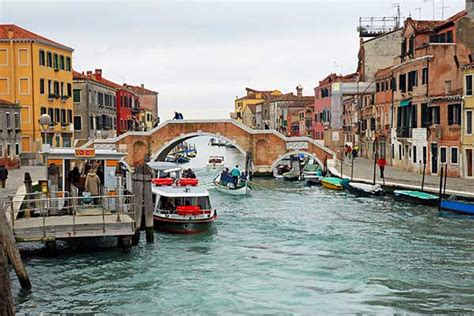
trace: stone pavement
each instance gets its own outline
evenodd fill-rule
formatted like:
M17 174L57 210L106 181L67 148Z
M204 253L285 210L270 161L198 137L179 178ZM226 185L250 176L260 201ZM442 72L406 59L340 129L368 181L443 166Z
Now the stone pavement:
M385 169L385 185L410 189L420 189L422 181L422 174L404 171L394 167L387 166ZM460 195L470 197L474 197L474 179L464 179L447 177L447 188L446 193L449 194ZM354 162L354 172L353 176L355 181L369 182L372 183L373 179L373 174L374 164L373 160L362 158L356 158ZM439 176L425 175L425 191L437 193L439 192L439 184L440 180ZM351 164L349 159L344 162L343 169L344 176L350 178L351 174ZM329 166L330 172L337 176L340 176L341 167L339 160L335 166ZM377 183L383 184L383 181L380 177L379 168L377 165L376 172L376 179Z
M31 176L33 183L41 179L46 179L46 168L43 166L23 166L19 169L8 170L9 174L8 173L8 178L6 182L6 189L0 188L0 201L7 199L11 195L15 195L19 188L24 182L24 176L25 172L29 172ZM0 203L0 207L4 204Z

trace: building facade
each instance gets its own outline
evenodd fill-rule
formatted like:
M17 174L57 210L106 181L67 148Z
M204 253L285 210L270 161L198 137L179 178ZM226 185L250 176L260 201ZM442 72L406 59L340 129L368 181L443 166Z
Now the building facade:
M74 71L73 75L74 81L73 95L74 109L74 118L73 120L76 143L85 143L89 139L114 137L116 134L116 89L102 81L97 80L92 76L92 72L88 70L87 74L76 72ZM102 69L95 69L95 76L101 76Z
M239 122L243 122L244 111L248 116L251 111L256 112L256 108L255 105L262 102L282 95L280 91L276 90L268 91L263 91L255 90L250 88L246 88L246 94L244 97L238 98L234 101L234 111L231 115L231 118ZM247 109L248 106L253 106L254 109Z
M474 63L463 66L464 82L464 106L463 115L462 142L461 148L462 156L462 176L465 178L474 178L474 133L473 129L474 119L474 99L473 90L474 86L473 82L474 76Z
M158 104L158 97L159 93L155 91L145 88L144 83L139 86L135 86L124 84L125 87L134 92L139 99L139 111L137 119L138 123L138 129L144 131L151 129L155 126L160 122L158 114L159 113Z
M41 151L42 143L46 142L53 146L61 146L68 147L73 145L73 128L72 121L74 108L72 98L72 87L73 83L72 68L72 48L65 46L15 25L0 25L0 98L12 103L17 103L21 105L21 128L22 132L20 146L22 160L31 162L35 160L37 152ZM46 113L52 117L52 125L43 130L39 123L39 116Z
M14 104L8 101L0 99L0 159L6 158L15 159L19 159L21 151L20 147L21 139L21 128L20 107L18 104Z

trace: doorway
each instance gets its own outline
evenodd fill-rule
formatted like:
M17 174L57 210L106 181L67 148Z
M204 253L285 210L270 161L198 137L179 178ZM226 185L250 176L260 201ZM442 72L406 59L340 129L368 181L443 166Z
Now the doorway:
M473 149L466 149L466 162L467 174L466 172L467 177L473 177L473 171L474 173L473 166Z
M431 144L431 173L433 174L437 174L438 172L438 145L436 144Z

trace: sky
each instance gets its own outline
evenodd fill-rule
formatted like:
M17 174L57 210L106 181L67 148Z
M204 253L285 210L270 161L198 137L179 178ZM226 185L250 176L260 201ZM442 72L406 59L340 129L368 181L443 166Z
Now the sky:
M235 97L244 95L246 87L264 90L278 89L283 92L294 92L297 85L303 85L305 95L313 95L313 88L331 72L350 74L356 70L359 41L357 30L359 16L396 16L396 3L400 4L402 16L418 19L433 19L433 2L436 20L441 18L443 5L445 18L463 9L465 0L441 0L354 0L252 1L246 0L222 1L108 1L46 1L0 0L0 23L13 23L75 49L73 57L73 68L78 71L102 69L104 77L118 83L138 84L159 92L159 115L163 121L172 118L174 111L182 112L186 119L207 119L228 118L233 109Z

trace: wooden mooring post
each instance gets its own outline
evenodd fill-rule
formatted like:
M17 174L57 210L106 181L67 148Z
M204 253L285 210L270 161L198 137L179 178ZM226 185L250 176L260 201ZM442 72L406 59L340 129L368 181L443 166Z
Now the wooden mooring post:
M8 224L6 215L4 209L0 209L0 237L2 241L3 248L7 255L14 269L19 280L20 284L23 289L31 289L32 286L26 269L23 263L19 252L16 246L15 238L13 232L10 228Z
M140 231L142 227L142 219L144 218L145 221L146 241L150 243L154 242L153 208L153 200L151 186L152 171L147 165L141 165L136 167L133 177L133 193L135 196L135 219L137 227L133 242L133 245L138 245L140 238Z
M0 233L0 315L5 315L9 316L11 315L15 315L15 309L12 296L11 289L10 280L8 270L8 260L4 248L5 248L3 240L3 237Z

